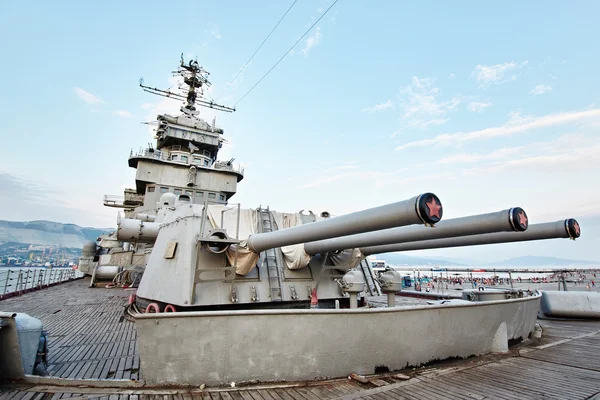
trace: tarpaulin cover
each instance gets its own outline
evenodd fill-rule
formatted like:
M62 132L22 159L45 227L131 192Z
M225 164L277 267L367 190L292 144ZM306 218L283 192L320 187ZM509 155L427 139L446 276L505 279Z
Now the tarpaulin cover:
M256 266L259 259L259 255L249 250L246 243L246 239L251 235L259 232L258 226L259 222L258 210L254 209L240 209L238 238L242 240L239 246L231 245L226 252L227 258L233 266L235 262L236 247L238 251L236 273L240 275L246 275ZM237 207L217 205L209 205L207 214L213 228L221 228L226 229L228 235L235 238L238 215L238 211ZM304 250L303 244L282 247L281 249L286 267L291 270L301 269L307 266L311 258ZM300 214L270 212L277 231L278 230L290 228L302 224L302 220Z
M237 260L236 273L240 275L246 275L255 267L259 259L259 255L249 250L246 245L246 239L251 235L257 232L258 220L256 210L248 209L239 209L239 217L238 238L242 240L239 246L235 245L231 245L225 253L231 266L235 264L236 250L237 248ZM228 236L235 238L238 215L238 207L215 205L209 205L207 214L210 222L213 228L221 228L226 229Z
M343 266L343 269L352 269L358 266L362 260L366 258L357 247L354 249L350 249L344 250L336 254L334 253L330 253L329 258L335 266Z

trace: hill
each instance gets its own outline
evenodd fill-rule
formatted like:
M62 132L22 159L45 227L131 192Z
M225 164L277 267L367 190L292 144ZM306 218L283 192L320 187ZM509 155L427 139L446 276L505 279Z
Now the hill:
M42 245L57 245L64 247L80 248L87 241L95 241L100 235L114 230L88 227L83 227L73 224L64 224L56 222L39 220L37 221L21 222L0 220L0 244L11 242Z

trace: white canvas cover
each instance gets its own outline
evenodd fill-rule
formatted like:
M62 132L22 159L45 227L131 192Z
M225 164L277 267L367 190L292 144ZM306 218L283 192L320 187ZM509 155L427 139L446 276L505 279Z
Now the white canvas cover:
M337 254L331 253L329 257L333 264L342 266L345 268L352 269L358 266L362 260L366 258L357 247L353 249L344 250Z
M258 232L258 211L255 209L240 209L239 233L238 238L242 240L238 250L236 273L240 275L246 275L255 267L259 259L259 255L249 250L246 244L246 240L249 236ZM230 237L235 237L238 214L238 210L236 206L209 205L207 214L210 222L213 228L221 228L221 224ZM303 268L307 266L311 258L304 250L304 246L301 244L295 245L285 246L281 248L284 262L287 268L291 270L295 270ZM290 228L302 224L302 220L300 215L296 213L287 213L271 212L273 220L278 230ZM236 245L231 245L226 253L229 262L233 265L235 264Z
M240 217L238 238L242 240L240 246L231 245L226 253L229 261L234 266L236 250L239 246L238 252L236 273L240 275L246 275L255 267L259 259L259 255L247 249L246 241L249 236L258 232L259 217L257 209L239 209ZM209 205L207 215L213 228L224 228L229 236L235 238L238 213L238 208L234 206L214 205ZM281 247L284 262L286 267L291 270L298 270L306 267L312 258L304 250L304 244L298 244ZM302 216L298 213L283 213L271 211L273 221L277 230L287 229L302 224ZM333 262L340 265L347 265L351 268L357 267L364 257L359 249L346 250L338 255L330 255ZM316 221L324 219L317 216Z
M259 255L249 250L246 245L246 239L251 235L257 232L258 220L257 211L252 209L239 209L240 215L238 238L243 239L239 246L235 245L231 245L225 253L231 265L235 265L235 259L236 249L238 248L236 273L240 275L246 275L255 267L259 259ZM209 205L207 214L210 222L213 228L221 228L221 223L223 223L222 227L227 231L228 236L235 238L238 215L238 207L215 205Z

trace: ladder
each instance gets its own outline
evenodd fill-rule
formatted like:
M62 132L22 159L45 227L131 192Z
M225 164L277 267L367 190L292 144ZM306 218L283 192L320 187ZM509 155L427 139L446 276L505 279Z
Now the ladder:
M377 296L382 294L381 290L378 283L374 277L373 271L368 260L364 258L360 263L358 267L362 271L367 287L370 296Z
M270 288L271 294L271 301L282 301L281 280L280 269L277 262L277 258L276 249L267 249L261 253L261 258L264 260L262 266L266 264ZM259 208L259 212L261 223L262 233L273 232L273 222L271 213L268 207L265 209Z

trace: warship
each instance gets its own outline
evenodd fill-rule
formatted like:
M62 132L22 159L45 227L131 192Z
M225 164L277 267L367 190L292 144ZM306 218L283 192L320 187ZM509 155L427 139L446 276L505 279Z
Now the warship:
M140 85L147 92L183 101L180 115L157 115L155 145L130 153L128 166L136 169L135 188L124 190L124 197L105 196L104 205L124 209L118 216L116 231L84 245L78 269L91 276L90 286L107 279L111 286L132 289L124 315L134 320L144 385L221 385L236 382L306 381L401 369L443 359L508 351L508 344L532 337L542 294L524 290L481 288L463 293L462 299L397 306L394 297L402 290L403 276L389 267L376 276L366 256L388 252L560 238L573 239L580 237L580 225L573 219L530 225L526 212L519 206L485 214L443 220L442 200L430 192L417 194L412 198L340 216L328 212L279 212L263 206L249 209L230 202L244 176L244 169L230 161L216 159L224 141L224 130L200 118L199 106L231 113L236 110L203 98L204 89L209 86L208 73L195 59L184 63L183 57L175 75L180 77L186 93ZM387 298L387 307L374 307L369 298L384 294Z

